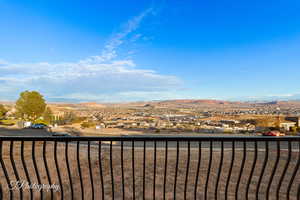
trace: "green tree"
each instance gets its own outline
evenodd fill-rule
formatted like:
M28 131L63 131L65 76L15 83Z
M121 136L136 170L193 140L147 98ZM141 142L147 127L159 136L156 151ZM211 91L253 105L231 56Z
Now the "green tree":
M0 119L3 119L8 111L4 106L5 105L0 104Z
M51 109L49 108L51 107L47 107L45 110L45 112L43 114L43 119L47 124L51 124L53 120L53 113Z
M95 127L97 125L93 122L87 121L89 122L85 122L81 123L81 127L82 129L87 128Z
M16 109L22 119L32 121L34 121L39 118L44 114L46 108L46 104L44 99L42 95L38 92L34 91L25 91L21 93L19 98L16 103Z
M297 127L291 127L291 131L290 129L292 135L296 135L298 131L297 132Z

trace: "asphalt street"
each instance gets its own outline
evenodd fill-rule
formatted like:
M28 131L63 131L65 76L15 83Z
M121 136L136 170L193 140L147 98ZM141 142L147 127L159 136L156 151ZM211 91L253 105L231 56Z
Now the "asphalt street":
M0 127L0 136L51 136L51 133L46 130L24 129L8 129ZM266 142L262 141L261 142L257 142L257 146L259 150L263 151L267 148L270 150L277 150L277 141L269 141L266 146ZM294 140L296 141L291 142L291 147L293 151L299 151L299 140ZM250 139L246 143L246 149L249 150L254 149L255 146L254 142ZM233 137L242 136L239 134L214 134L213 136L228 137ZM244 142L236 141L234 145L235 149L244 149ZM288 150L288 142L284 141L280 141L280 150ZM134 141L134 148L144 148L144 142L142 141ZM189 143L183 139L179 143L179 147L182 149L186 149ZM156 146L158 149L165 148L166 144L166 141L157 141ZM168 141L168 149L177 148L177 141ZM221 142L212 142L212 147L214 150L221 149ZM202 141L201 143L201 147L206 149L210 149L210 142ZM190 141L190 146L192 149L199 148L199 142ZM229 141L223 143L225 149L232 149L233 143ZM132 142L130 141L123 141L124 148L132 148ZM154 148L154 141L146 141L146 148ZM112 143L115 146L120 146L121 142L116 141ZM183 134L179 135L188 137L191 136L195 136L195 134ZM196 136L212 136L211 134L196 134ZM99 144L96 142L90 142L93 146ZM104 142L103 147L110 145L106 142ZM150 136L144 134L138 136ZM86 144L86 142L79 142L82 144ZM172 136L170 135L160 135L163 136ZM128 137L125 135L121 137ZM158 136L157 134L152 136ZM266 137L265 135L260 137ZM171 135L174 136L179 136L177 135Z

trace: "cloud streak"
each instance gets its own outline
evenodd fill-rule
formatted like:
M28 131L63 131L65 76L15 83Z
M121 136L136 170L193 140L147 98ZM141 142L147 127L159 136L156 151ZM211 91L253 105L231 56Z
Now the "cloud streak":
M141 23L143 19L152 13L153 9L154 8L150 7L142 12L138 15L127 21L124 26L122 30L118 33L114 35L113 36L107 43L102 51L101 55L97 56L92 56L80 62L87 63L102 62L109 61L118 56L116 51L118 47L124 43L124 41L129 34L133 32L138 28Z
M166 75L162 75L152 70L138 69L134 61L130 59L117 59L117 49L127 40L129 35L137 30L143 20L153 12L153 8L148 8L125 23L120 32L114 34L104 47L101 54L97 56L92 56L77 62L72 62L50 63L46 62L38 63L9 63L0 59L0 82L1 86L0 91L5 99L12 99L17 97L18 93L24 90L37 90L43 93L47 97L53 99L57 98L84 101L107 101L146 100L153 99L153 94L155 94L157 99L171 96L169 92L177 90L181 87L182 81L174 76Z

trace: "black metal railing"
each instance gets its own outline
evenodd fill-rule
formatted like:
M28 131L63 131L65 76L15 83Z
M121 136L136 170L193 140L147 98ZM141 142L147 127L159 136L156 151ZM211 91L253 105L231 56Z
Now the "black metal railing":
M118 137L0 137L0 199L165 199L295 199L300 200L300 137L211 137L123 136Z

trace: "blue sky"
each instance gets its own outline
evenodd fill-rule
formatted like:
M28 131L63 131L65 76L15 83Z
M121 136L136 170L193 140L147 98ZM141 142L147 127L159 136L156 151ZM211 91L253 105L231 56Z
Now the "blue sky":
M235 0L204 1L188 0L162 0L82 1L58 1L52 0L34 1L0 0L0 100L15 100L22 90L39 90L49 101L94 101L105 102L197 98L205 99L246 100L281 98L288 99L300 98L300 11L300 0L290 0L241 1Z

